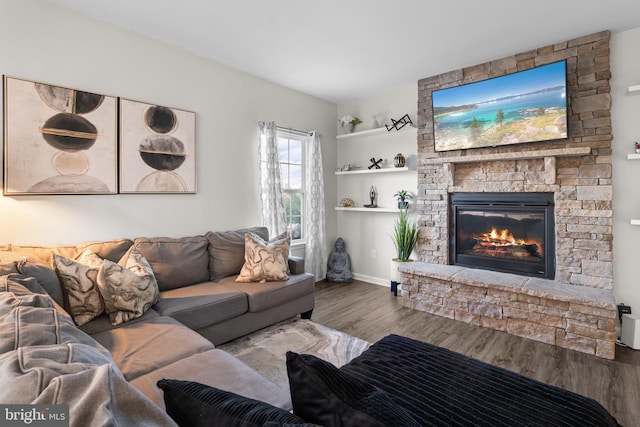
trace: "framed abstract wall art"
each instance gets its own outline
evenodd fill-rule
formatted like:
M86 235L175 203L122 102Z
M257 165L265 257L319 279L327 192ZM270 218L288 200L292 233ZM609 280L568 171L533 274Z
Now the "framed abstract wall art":
M4 81L4 136L5 140L3 194L10 195L53 194L117 194L117 98L93 93L5 76Z
M177 109L120 98L120 193L196 193L195 148L195 113Z

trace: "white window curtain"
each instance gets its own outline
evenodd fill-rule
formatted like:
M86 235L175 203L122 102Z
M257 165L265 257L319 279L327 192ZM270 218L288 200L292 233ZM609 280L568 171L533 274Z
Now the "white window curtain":
M270 238L279 235L287 230L279 163L276 122L259 122L259 148L260 170L260 179L262 206L262 218L263 226L267 227Z
M315 276L316 282L325 278L327 269L325 219L324 186L320 136L317 132L313 132L306 145L305 162L305 178L304 183L305 187L304 200L304 233L306 245L305 250L305 270Z

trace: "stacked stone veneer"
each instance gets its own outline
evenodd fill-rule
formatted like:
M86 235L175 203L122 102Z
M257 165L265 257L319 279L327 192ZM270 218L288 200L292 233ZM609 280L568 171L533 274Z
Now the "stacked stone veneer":
M428 269L405 275L402 300L404 305L503 330L534 339L610 358L614 352L616 311L613 297L611 120L609 45L610 33L606 31L522 53L505 58L423 79L418 82L418 202L420 233L417 256L426 264L449 265L449 194L456 192L553 192L555 204L556 270L555 281L544 281L544 294L539 294L524 286L513 286L508 289L496 288L488 280L462 281L430 275ZM567 60L568 129L570 138L564 140L438 153L434 151L431 93L435 90L483 80L559 61ZM476 269L463 269L468 276L499 277ZM546 153L570 151L584 149L588 154L553 156ZM588 302L595 292L599 295L592 304ZM437 293L446 287L444 296Z

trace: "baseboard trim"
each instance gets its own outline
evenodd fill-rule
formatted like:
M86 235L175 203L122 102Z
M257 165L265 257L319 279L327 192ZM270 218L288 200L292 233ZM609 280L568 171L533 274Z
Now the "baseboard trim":
M374 284L387 287L390 287L390 280L388 279L374 277L357 273L353 273L353 275L354 279Z

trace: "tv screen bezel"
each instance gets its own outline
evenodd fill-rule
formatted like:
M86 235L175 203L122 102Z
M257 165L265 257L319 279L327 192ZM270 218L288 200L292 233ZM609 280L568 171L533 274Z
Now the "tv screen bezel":
M450 87L434 90L432 91L431 96L432 129L434 144L434 152L447 152L461 150L507 146L537 142L546 142L567 140L570 136L568 123L569 117L569 95L567 92L568 87L567 66L567 59L556 61L530 68L487 79ZM538 139L499 144L496 145L487 143L479 145L473 144L468 144L469 146L450 148L438 148L438 142L436 138L436 123L434 101L434 94L440 92L449 91L453 89L459 90L459 88L470 87L477 87L485 84L489 82L511 77L520 74L529 72L540 68L558 64L564 63L564 78L563 82L565 94L565 116L566 128L564 137L556 138ZM492 100L488 98L487 101Z

